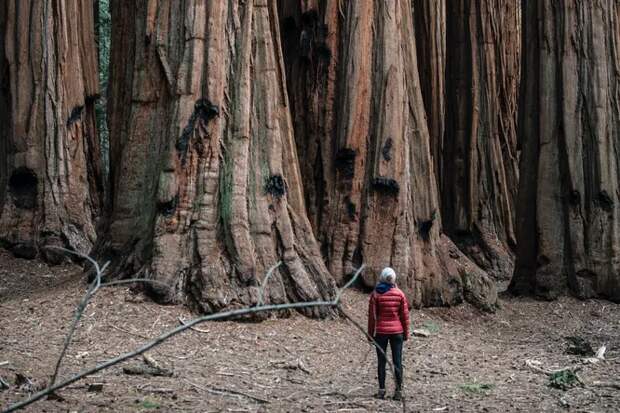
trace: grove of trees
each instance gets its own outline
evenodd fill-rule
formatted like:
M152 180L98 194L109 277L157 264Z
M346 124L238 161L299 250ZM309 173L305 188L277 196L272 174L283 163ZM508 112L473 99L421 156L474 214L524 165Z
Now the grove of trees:
M111 262L108 277L141 276L157 281L148 288L160 301L185 303L205 313L258 303L258 287L269 268L280 261L266 287L266 301L273 303L327 299L364 262L363 286L372 287L381 268L390 264L399 273L399 284L416 306L453 305L466 300L484 309L493 310L499 289L551 299L565 293L620 301L620 103L619 6L615 0L488 0L215 0L98 0L6 0L0 4L0 243L18 256L59 263L64 257L46 246L64 246ZM326 316L324 309L306 310L309 316Z

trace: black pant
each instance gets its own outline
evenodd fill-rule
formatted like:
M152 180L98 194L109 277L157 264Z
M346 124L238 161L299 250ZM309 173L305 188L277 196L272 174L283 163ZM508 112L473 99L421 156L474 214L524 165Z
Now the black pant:
M392 354L392 359L395 371L396 385L397 389L401 389L403 368L402 367L402 351L404 339L402 334L395 334L387 335L377 334L374 338L381 349L376 348L378 360L378 371L379 389L385 389L386 367L386 361L385 354L387 354L387 347L389 342Z

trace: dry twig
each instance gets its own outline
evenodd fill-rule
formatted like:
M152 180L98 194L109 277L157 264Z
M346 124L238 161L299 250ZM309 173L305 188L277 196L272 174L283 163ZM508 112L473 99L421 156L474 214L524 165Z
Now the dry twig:
M56 380L62 361L71 342L72 337L91 297L94 295L101 285L101 278L103 273L110 262L106 262L102 268L96 261L87 255L60 247L50 246L49 249L55 249L86 259L92 264L96 271L96 276L76 310L74 319L71 325L68 333L64 340L64 344L54 369L54 372L50 380L50 385L54 384Z
M263 305L264 301L264 294L267 283L269 279L275 270L276 269L280 266L282 262L280 261L273 266L269 269L264 279L261 284L259 291L258 298L258 304L259 306Z
M604 346L599 347L594 356L595 357L590 357L582 359L584 363L595 364L599 362L600 361L605 360L604 356L607 348L606 345L602 345Z
M609 382L595 381L591 383L593 386L604 387L614 388L615 389L620 390L620 382Z
M259 403L265 404L269 404L271 401L254 396L235 390L216 387L208 387L200 386L192 382L184 380L189 384L200 390L206 391L214 394L223 395L230 395L238 397L245 397Z
M576 365L566 367L558 369L548 369L541 367L542 363L536 360L526 359L525 363L527 367L536 372L541 373L546 375L550 375L563 372L564 371L569 371L576 372L582 369L582 366Z
M9 384L0 376L0 390L7 389L9 388Z
M149 339L149 337L147 337L141 334L124 329L111 323L107 323L108 326L110 327L126 334L132 335L143 339Z
M189 328L193 331L195 331L201 333L205 333L205 334L210 332L210 330L201 329L196 327L193 327ZM182 326L187 324L185 320L184 320L180 317L178 317L178 320Z
M326 307L339 308L340 299L344 290L350 287L357 279L366 266L362 265L348 283L338 291L335 298L331 301L319 300L307 302L299 302L271 305L267 305L231 310L203 316L195 318L183 325L177 327L164 333L134 350L108 360L92 368L83 371L57 384L50 384L47 388L32 395L26 399L10 406L2 413L8 413L16 411L25 407L56 391L92 374L105 369L142 354L151 349L161 344L170 338L198 324L208 321L227 319L242 316L274 311L293 309L300 309L316 307ZM358 324L354 322L358 328L362 328Z

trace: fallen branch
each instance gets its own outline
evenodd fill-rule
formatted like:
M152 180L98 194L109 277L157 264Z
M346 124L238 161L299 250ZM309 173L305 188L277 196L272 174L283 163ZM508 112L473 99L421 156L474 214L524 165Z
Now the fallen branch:
M140 388L139 386L138 391L145 393L149 393L170 394L175 394L175 389L163 388L141 387Z
M620 382L609 382L595 381L591 383L591 385L601 387L608 387L620 390Z
M94 259L86 255L60 247L50 246L46 248L59 250L88 260L96 270L96 276L77 308L75 314L74 318L68 333L65 338L63 347L56 363L54 371L50 380L50 385L54 384L56 380L62 361L71 342L73 335L90 299L101 286L101 277L106 268L110 264L109 260L102 268Z
M57 384L51 384L47 388L32 395L27 399L10 406L2 413L8 413L16 411L25 407L46 396L87 376L105 369L142 354L166 341L168 339L194 326L207 321L213 321L254 314L273 311L278 311L290 309L300 309L318 307L326 307L339 308L339 304L343 291L351 286L357 279L366 265L362 265L348 283L338 291L335 298L331 301L319 300L307 302L298 302L292 303L267 305L231 310L195 318L189 321L184 325L179 326L160 335L152 340L147 342L133 351L125 353L117 357L108 360L92 368L83 371ZM345 316L351 321L365 334L367 333L355 322L350 317Z
M191 330L194 331L201 333L210 333L210 330L201 329L196 327L190 327ZM181 325L186 325L186 321L184 320L180 317L178 317L178 321L179 321Z
M352 409L346 408L341 408L337 410L338 412L353 411L353 409L362 409L367 410L368 406L361 401L328 401L323 404L324 407L331 406L346 406Z
M286 369L291 370L299 370L307 374L311 375L312 373L305 365L305 364L301 358L299 358L294 362L289 362L285 360L276 361L272 361L268 363L278 368Z
M103 273L110 263L108 260L102 267L93 259L89 256L78 252L55 246L49 246L45 248L59 250L82 258L90 262L93 266L96 272L96 276L76 309L75 315L72 323L64 341L63 347L55 366L54 372L50 380L51 387L56 381L61 364L65 356L79 322L92 296L97 292L99 288L115 285L140 282L148 282L164 284L158 281L140 278L114 281L105 283L102 283ZM140 335L125 331L115 326L111 326L126 333L137 335L145 340L149 338Z
M143 339L147 340L150 338L141 334L133 332L110 323L107 323L107 325L117 330L126 334L132 335Z
M269 404L271 401L254 396L235 390L216 387L208 387L200 386L192 382L184 380L189 384L200 390L206 391L214 394L223 395L228 395L245 397L255 401L262 404Z
M160 369L161 367L157 361L147 354L146 353L142 355L144 362L149 366L155 368Z
M542 374L551 375L559 373L566 371L570 371L575 373L581 370L585 364L594 364L606 359L605 358L604 355L606 351L606 346L601 346L597 351L594 357L591 357L582 359L582 364L577 364L557 369L546 369L542 367L542 363L539 361L531 359L526 359L525 362L526 366L535 372L542 373Z
M2 366L10 364L10 362L8 361L2 361L4 362L0 362L0 367L2 367Z
M604 345L597 350L594 357L585 358L582 360L584 363L595 364L605 359L604 355L606 351L606 346Z
M162 367L159 363L146 353L141 355L146 366L128 366L123 368L123 372L126 374L141 375L162 376L171 377L173 374L172 370L167 368Z
M158 368L150 366L141 366L137 365L135 366L129 366L123 367L123 371L125 374L132 375L158 376L168 377L172 377L173 373L172 371L164 368Z
M536 360L526 359L525 362L526 366L533 370L533 371L547 375L557 374L562 372L567 371L577 372L581 370L583 366L579 365L575 365L562 368L558 369L546 369L542 367L542 363Z
M133 278L129 279L118 280L106 282L101 283L101 287L105 287L114 286L125 284L133 284L142 282L143 283L158 284L165 287L170 287L170 285L166 283L157 280L145 278Z
M297 361L297 368L307 374L311 375L312 373L305 365L305 364L302 358L299 358Z

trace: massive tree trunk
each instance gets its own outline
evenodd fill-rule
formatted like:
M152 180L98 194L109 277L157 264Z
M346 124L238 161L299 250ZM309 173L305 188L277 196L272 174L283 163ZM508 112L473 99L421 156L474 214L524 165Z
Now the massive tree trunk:
M7 7L3 5L0 8L0 211L4 204L7 193L8 171L8 156L6 155L8 150L8 143L11 127L10 125L11 119L9 111L11 101L9 81L9 69L6 57L5 46L6 20Z
M515 233L514 229L516 196L518 185L518 171L516 126L520 53L520 0L492 1L454 0L447 3L446 130L440 164L442 211L444 230L468 256L497 280L507 284L512 276L514 265Z
M0 242L11 248L16 255L31 258L39 254L53 262L62 260L60 253L40 248L49 245L59 245L85 252L90 250L95 240L96 217L100 214L101 181L99 159L99 147L95 129L94 102L98 93L97 58L94 37L93 2L73 0L4 0L0 6L0 129Z
M466 259L446 237L441 235L441 218L423 101L420 90L411 0L377 1L327 1L323 2L311 1L280 1L283 47L296 136L309 213L330 270L340 282L362 262L370 266L363 281L370 287L383 266L392 265L400 275L399 283L415 305L442 305L458 303L465 297L488 309L495 303L496 292L493 284L480 269Z
M324 266L306 214L285 85L275 0L217 1L137 1L114 0L111 5L113 27L109 111L111 141L112 211L106 232L98 249L101 255L113 258L115 272L133 274L141 272L167 286L155 285L152 289L165 301L188 301L205 313L258 302L257 287L271 265L283 261L268 283L265 302L278 303L332 298L336 285ZM316 308L307 313L320 317L328 312Z
M570 290L579 297L606 297L620 302L620 210L619 190L620 94L618 77L620 62L618 51L620 36L620 7L616 1L608 0L525 1L523 44L527 45L523 62L522 99L520 107L520 140L522 144L521 175L518 203L518 246L516 270L511 289L519 293L531 293L551 299Z
M442 182L441 165L445 127L445 104L446 94L445 81L446 59L446 0L413 0L413 7L416 42L421 89L425 107L430 138L431 152L437 184Z

